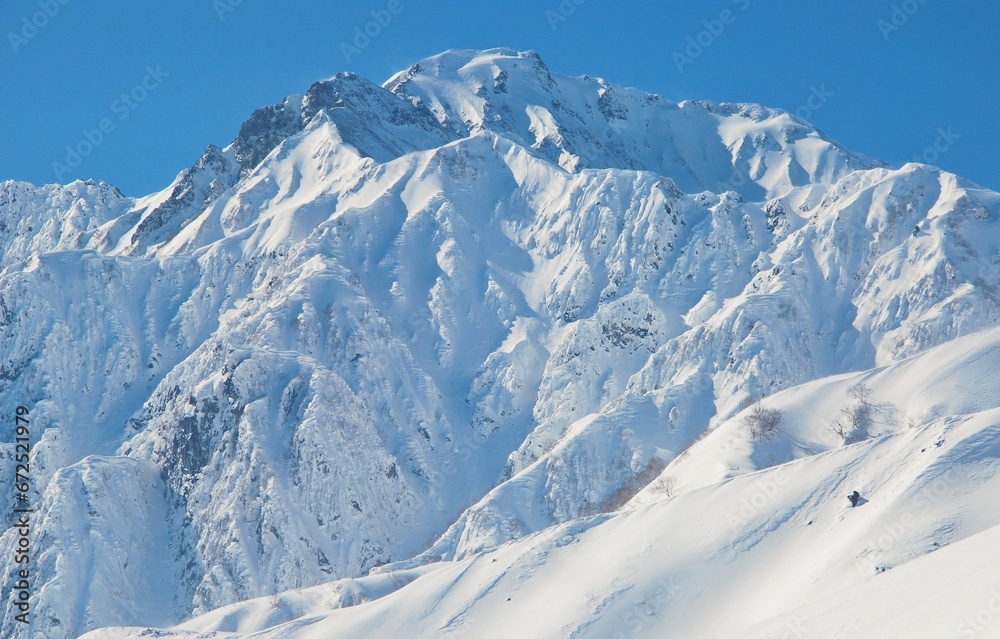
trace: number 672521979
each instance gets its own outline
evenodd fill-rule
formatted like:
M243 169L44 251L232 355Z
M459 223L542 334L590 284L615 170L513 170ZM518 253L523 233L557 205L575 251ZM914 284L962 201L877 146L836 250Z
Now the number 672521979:
M30 410L24 406L18 406L16 409L15 424L16 462L19 464L27 464L29 460L30 448L30 431L29 426L30 422L27 416Z

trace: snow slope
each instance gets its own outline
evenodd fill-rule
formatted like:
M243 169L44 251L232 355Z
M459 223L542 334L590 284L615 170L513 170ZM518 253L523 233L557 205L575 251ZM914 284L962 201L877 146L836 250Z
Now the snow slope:
M400 569L229 606L185 623L161 636L238 637L645 637L897 637L994 636L999 632L997 558L992 549L1000 534L1000 507L995 498L1000 485L1000 398L981 373L1000 367L1000 332L992 331L958 340L954 347L980 368L958 370L950 348L939 348L883 370L820 381L784 391L773 399L790 414L815 407L817 398L846 399L846 387L862 375L882 401L918 398L951 414L947 417L893 427L884 435L756 471L747 465L735 470L724 452L699 460L703 466L726 465L734 471L732 477L697 487L678 486L671 496L652 489L617 513L575 520L465 558ZM815 418L783 436L823 438L825 423ZM97 631L88 638L142 636L139 628ZM775 441L754 444L744 433L730 433L730 440L746 448L780 446ZM865 499L852 509L844 496L856 488ZM968 393L957 397L948 391L968 385ZM983 389L992 389L992 402L982 396Z
M593 78L554 75L533 52L449 51L414 65L382 85L342 73L252 114L228 147L212 148L161 192L130 200L106 184L0 185L0 411L29 403L34 417L33 500L41 506L33 533L39 556L32 633L69 638L103 624L167 625L232 604L334 581L342 589L314 595L323 601L380 596L438 562L474 561L501 546L553 530L589 530L637 494L640 503L667 477L683 495L719 489L735 476L808 456L845 462L844 442L865 458L907 419L920 426L993 407L988 374L977 394L988 406L965 408L957 387L925 404L889 390L871 431L835 436L825 416L820 427L799 395L813 381L835 417L856 371L904 366L909 358L942 346L959 372L975 358L951 346L999 325L1000 196L928 165L885 166L850 152L786 112L752 105L675 102ZM745 401L760 396L786 412L783 435L758 448L734 439ZM89 503L108 486L135 504L124 521ZM13 636L10 590L2 587L0 637ZM0 443L0 482L13 476L13 447ZM0 538L5 563L17 532L8 528ZM400 578L362 577L388 563ZM9 584L14 564L4 563L1 584Z

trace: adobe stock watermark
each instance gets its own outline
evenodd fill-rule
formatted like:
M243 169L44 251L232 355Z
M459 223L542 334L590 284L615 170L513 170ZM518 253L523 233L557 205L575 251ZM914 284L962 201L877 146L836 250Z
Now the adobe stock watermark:
M613 635L611 639L625 639L629 637L633 637L658 625L660 616L666 606L668 601L681 591L681 587L670 578L666 577L658 580L649 590L648 594L641 596L641 600L632 605L627 614L623 616L621 620L628 631L620 630Z
M934 164L939 159L942 154L949 150L952 146L961 136L953 131L952 126L946 128L937 128L937 135L933 143L918 154L912 157L912 161L917 163Z
M794 115L803 120L809 121L815 113L824 107L829 99L835 96L835 93L826 89L825 84L820 84L818 87L815 85L810 86L810 94L800 107L795 108Z
M956 630L957 636L972 638L977 636L991 626L1000 614L1000 589L994 588L990 594L990 598L987 602L975 615L967 617L957 625ZM996 636L995 629L989 636Z
M864 556L857 559L856 568L863 575L884 572L885 567L876 563L871 554L875 552L882 553L888 552L904 539L919 524L919 518L911 511L903 514L895 521L883 525L881 530L875 532L875 536L869 539L865 547ZM961 478L952 468L920 492L913 501L913 505L918 514L926 514L933 505L951 496L951 487L957 484Z
M679 73L683 73L686 68L703 54L723 34L727 27L736 22L738 13L732 9L725 8L715 18L702 21L703 29L693 36L688 37L683 52L675 51L672 58ZM752 0L732 0L738 11L742 12L751 6Z
M888 41L891 35L903 26L919 11L922 6L927 4L929 0L904 0L901 2L893 5L888 20L881 18L876 23L883 37L884 41Z
M355 26L352 42L342 41L340 47L342 53L348 62L370 45L372 41L381 35L384 29L388 27L395 17L402 13L404 8L400 0L390 0L384 8L370 11L371 19L362 26Z
M149 94L161 86L165 78L169 77L169 73L162 70L158 64L155 68L147 65L145 74L140 82L111 102L109 109L118 118L105 117L100 120L95 128L82 130L80 140L75 144L66 146L66 154L62 162L55 161L51 164L57 180L61 182L66 175L81 165L85 158L89 157L117 127L117 123L126 120L138 106L148 98Z
M644 594L639 594L639 600L631 606L628 612L620 618L624 628L618 630L612 635L612 639L627 639L638 636L648 636L648 632L655 629L661 622L661 616L670 600L682 591L682 587L670 577L663 577L655 582ZM800 619L793 619L785 622L778 635L768 635L783 639L799 639L806 636L806 628Z
M574 14L578 7L586 2L586 0L562 0L555 10L549 9L545 11L544 15L550 26L553 31L557 30L562 23L566 22L568 18Z
M234 12L238 6L242 4L243 0L213 0L213 7L220 21L224 21L227 15Z
M63 6L69 4L70 0L39 0L36 5L38 10L22 17L20 30L16 32L12 31L7 34L8 40L15 54L19 53L22 47L39 34L60 12Z
M726 515L725 519L731 529L736 529L747 525L755 516L759 514L771 499L777 494L780 487L788 483L790 479L784 467L779 467L776 471L767 474L763 479L758 482L754 491L750 496L741 499L739 510L735 513L730 513Z
M806 637L806 628L801 619L796 618L785 622L779 634L776 635L776 639L798 639Z

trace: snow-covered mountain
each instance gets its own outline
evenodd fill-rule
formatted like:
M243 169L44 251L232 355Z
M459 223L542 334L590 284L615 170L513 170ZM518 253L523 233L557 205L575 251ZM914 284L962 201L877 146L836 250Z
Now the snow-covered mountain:
M792 613L820 620L838 588L869 588L876 571L848 571L859 541L906 510L923 487L952 467L975 475L949 492L948 510L933 513L879 564L930 575L937 559L921 556L951 541L956 561L1000 520L989 501L995 458L995 327L1000 325L1000 196L926 164L893 168L848 151L788 112L743 104L679 103L597 79L553 74L535 53L500 50L448 52L420 62L380 85L343 73L251 115L229 147L211 148L162 192L131 200L107 184L0 185L0 411L30 405L34 423L35 557L31 633L56 639L111 625L166 626L205 614L177 631L263 632L278 636L446 636L466 630L483 638L520 620L518 636L613 636L622 615L657 600L638 632L685 637L775 632L772 622ZM5 638L18 632L10 589L17 530L0 535ZM776 434L762 440L745 432L746 405L761 396L784 416ZM759 485L785 477L780 494L743 519L724 521ZM845 518L841 493L851 485L884 496ZM4 429L0 475L6 486L14 470L13 423ZM801 556L833 542L838 550L804 571ZM570 566L608 556L607 566L587 572ZM733 602L729 618L708 613L723 599ZM767 598L768 579L795 596ZM566 598L552 609L553 588ZM733 574L729 589L712 585Z

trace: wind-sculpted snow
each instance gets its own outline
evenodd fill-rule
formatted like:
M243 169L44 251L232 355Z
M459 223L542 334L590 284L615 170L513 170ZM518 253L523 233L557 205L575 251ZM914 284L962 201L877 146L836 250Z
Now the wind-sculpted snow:
M52 549L37 566L32 633L71 638L99 624L163 624L251 598L361 575L387 563L412 570L428 561L468 557L561 523L616 510L668 467L690 468L689 458L746 403L813 380L892 363L999 323L998 196L927 165L886 168L845 150L786 112L750 105L678 103L599 80L553 75L534 53L451 51L416 64L382 86L343 73L251 115L230 146L211 148L161 193L131 200L104 183L38 187L6 181L0 191L0 411L29 403L42 440L34 445L36 499L48 509L33 531L35 547ZM158 595L119 586L146 569L156 573ZM125 519L87 503L121 496L135 506ZM792 458L790 447L752 458L756 468ZM13 477L13 451L7 426L0 473ZM803 456L840 446L832 437L797 450ZM101 588L79 586L94 576Z

